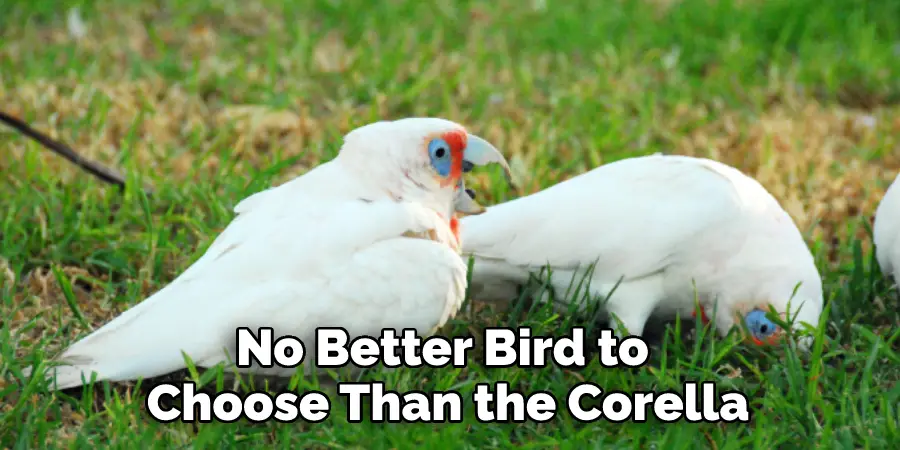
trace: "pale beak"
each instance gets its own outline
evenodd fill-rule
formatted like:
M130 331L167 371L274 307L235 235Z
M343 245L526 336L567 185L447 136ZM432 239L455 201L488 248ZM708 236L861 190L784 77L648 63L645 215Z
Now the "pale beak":
M815 339L811 336L802 336L797 339L797 345L799 350L805 353L809 353L812 349L812 345Z
M485 208L474 200L475 195L473 190L465 189L461 181L460 180L454 203L454 209L460 216L473 215L477 215L486 211Z
M511 170L508 163L500 151L487 141L473 134L468 134L468 141L463 157L463 172L468 172L476 165L484 165L492 163L499 163L503 168L505 177L510 187L514 190L516 189L512 178ZM467 197L463 192L463 197Z

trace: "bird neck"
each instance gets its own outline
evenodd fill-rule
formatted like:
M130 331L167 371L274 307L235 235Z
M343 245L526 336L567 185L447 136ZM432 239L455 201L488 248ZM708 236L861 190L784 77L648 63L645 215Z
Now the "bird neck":
M457 245L459 241L459 226L454 209L454 205L456 192L454 188L455 183L447 183L447 186L442 186L439 180L426 171L405 167L398 169L386 169L381 166L363 165L361 160L340 153L336 160L361 183L362 189L372 192L382 192L388 198L398 201L403 201L415 203L434 211L453 232Z

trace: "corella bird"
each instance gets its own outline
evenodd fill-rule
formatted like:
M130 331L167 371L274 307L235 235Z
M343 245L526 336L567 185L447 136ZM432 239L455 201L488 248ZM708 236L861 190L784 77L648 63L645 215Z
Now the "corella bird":
M775 343L784 333L768 315L771 306L785 322L790 302L790 319L816 327L823 305L822 283L813 258L794 222L762 185L731 167L711 160L682 156L657 155L627 159L607 164L539 192L487 208L486 213L461 219L462 252L475 258L470 290L472 298L486 300L515 298L517 287L549 266L554 297L563 297L569 287L585 280L593 297L609 298L605 310L615 315L630 335L641 335L651 313L687 315L695 310L695 298L705 316L714 317L715 326L724 335L737 324L758 344ZM616 320L609 326L624 336Z
M483 211L475 202L457 197L464 167L498 162L508 171L508 165L499 151L486 141L467 132L461 125L439 118L412 118L368 124L347 134L337 157L282 185L252 195L235 206L236 217L214 241L203 256L167 286L69 347L56 359L62 365L47 370L56 390L79 386L95 372L97 380L118 381L154 377L182 369L185 365L182 350L200 367L210 367L236 358L234 344L237 327L273 327L275 337L289 334L303 340L310 364L315 353L314 331L318 327L343 327L353 337L362 335L379 336L384 328L413 328L421 335L431 334L457 312L465 296L467 266L459 253L459 239L455 207L465 207L468 214ZM291 376L294 369L253 367L249 371L266 375Z
M895 283L900 281L900 175L898 175L889 187L877 208L873 228L873 235L877 259L883 273L888 276L893 278Z

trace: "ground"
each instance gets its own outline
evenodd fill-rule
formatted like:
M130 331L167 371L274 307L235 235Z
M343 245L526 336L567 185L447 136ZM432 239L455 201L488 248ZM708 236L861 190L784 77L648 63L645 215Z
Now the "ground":
M514 446L565 448L892 448L900 441L900 339L897 295L873 261L869 225L884 190L900 168L900 3L887 1L789 0L621 0L519 0L435 2L330 0L66 1L39 0L0 4L0 108L126 174L132 186L122 195L8 128L0 127L0 203L4 211L0 234L0 447L163 447L293 445L312 448L492 448ZM530 193L608 161L657 152L708 156L734 165L757 179L779 199L804 232L822 270L829 304L826 328L811 356L799 356L791 349L758 350L713 336L662 332L647 366L637 369L603 369L596 361L585 369L485 369L476 362L466 369L405 369L373 377L400 391L456 389L470 397L476 382L507 380L522 391L547 390L562 399L571 385L587 379L609 390L681 389L682 381L715 381L721 389L739 389L751 398L752 419L747 424L577 422L563 411L549 423L482 424L468 410L463 424L348 424L341 402L324 424L156 424L144 410L142 393L123 388L78 399L47 394L21 374L24 367L55 352L166 284L193 261L232 217L231 208L244 196L295 176L336 154L343 132L378 119L428 115L456 120L497 145L511 161L522 183L517 193L507 189L497 171L480 171L467 179L485 205ZM442 335L478 334L485 325L521 324L551 333L590 323L589 318L504 310L472 301ZM140 184L153 187L152 197L141 195Z

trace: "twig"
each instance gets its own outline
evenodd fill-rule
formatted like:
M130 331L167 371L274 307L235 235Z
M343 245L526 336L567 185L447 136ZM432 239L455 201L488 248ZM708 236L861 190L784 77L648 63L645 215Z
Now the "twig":
M35 140L53 152L65 158L77 166L105 182L119 187L121 191L124 191L125 185L125 178L115 170L104 166L81 156L68 146L60 142L54 140L48 136L36 130L23 121L6 113L0 111L0 120L14 129ZM152 195L152 190L146 188L144 192L148 195Z

